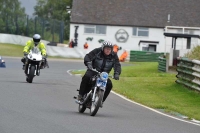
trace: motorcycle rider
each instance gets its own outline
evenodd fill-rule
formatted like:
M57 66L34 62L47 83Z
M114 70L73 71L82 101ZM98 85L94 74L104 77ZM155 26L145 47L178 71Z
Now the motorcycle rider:
M90 79L92 76L98 74L90 69L95 69L100 72L105 72L110 73L111 69L114 68L114 78L115 80L119 80L119 76L121 73L121 65L119 62L119 60L117 54L113 52L113 47L112 43L108 41L104 41L101 48L97 48L88 53L84 58L84 63L87 67L88 68L85 74L82 78L81 85L80 83L80 88L78 98L78 100L83 100L83 96L91 90L88 89L90 89L89 85ZM113 86L112 87L112 83L110 79L108 79L107 82L106 90L104 94L103 101L104 102L109 94Z
M34 46L38 47L41 52L43 60L44 60L43 67L48 64L47 63L46 57L47 59L46 52L46 48L44 43L40 42L41 38L42 37L38 34L34 34L33 37L33 39L28 41L25 46L23 50L24 56L21 60L24 64L25 64L25 60L27 56L30 51ZM25 69L25 65L24 65L23 66L23 70Z

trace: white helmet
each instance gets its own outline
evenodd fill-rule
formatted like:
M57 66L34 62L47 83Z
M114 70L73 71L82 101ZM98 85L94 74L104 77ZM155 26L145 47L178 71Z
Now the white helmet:
M112 48L113 51L113 44L112 43L108 41L104 41L102 44L102 51L103 51L105 47L109 47Z
M34 34L33 39L35 45L36 47L39 43L41 39L41 36L38 34Z

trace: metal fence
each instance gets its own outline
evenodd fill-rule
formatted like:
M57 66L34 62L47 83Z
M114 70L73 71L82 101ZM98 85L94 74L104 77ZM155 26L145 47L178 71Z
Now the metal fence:
M167 72L168 70L168 60L167 59L160 56L158 59L158 70L163 72Z
M164 54L164 53L149 52L147 51L130 51L130 61L133 62L157 62L158 61L158 57Z
M178 74L175 76L179 79L176 80L176 82L184 85L190 88L192 88L196 90L200 91L200 61L198 60L190 60L186 58L179 58L178 61L177 70Z
M27 15L18 17L17 15L12 15L14 16L10 16L6 17L3 21L0 21L0 33L5 33L10 34L21 35L31 37L36 33L40 34L42 37L42 39L53 42L58 42L62 43L64 40L64 23L65 22L52 19L46 19L38 17L31 17Z

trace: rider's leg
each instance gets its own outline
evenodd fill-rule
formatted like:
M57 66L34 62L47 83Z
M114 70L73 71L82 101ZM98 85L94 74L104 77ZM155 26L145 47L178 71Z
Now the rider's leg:
M79 95L83 96L85 94L86 90L87 87L90 80L90 76L85 74L82 78L82 80L80 86Z
M108 78L107 83L106 90L104 94L103 101L104 102L108 96L113 86L111 80L109 79Z
M95 72L88 70L87 70L85 74L82 78L82 80L80 86L79 94L79 98L83 97L88 91L87 89L91 89L89 88L89 84L90 78L96 74Z
M23 64L23 68L21 69L25 70L25 60L24 56L21 60L21 61Z

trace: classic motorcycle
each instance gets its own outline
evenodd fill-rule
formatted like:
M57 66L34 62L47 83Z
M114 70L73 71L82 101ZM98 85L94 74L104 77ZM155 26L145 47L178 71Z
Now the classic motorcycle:
M78 104L79 104L78 111L83 114L87 107L88 108L90 109L90 114L91 116L95 116L99 109L99 107L102 107L102 105L104 94L106 87L108 78L110 77L107 72L99 72L93 69L92 69L93 71L97 72L97 74L91 78L90 82L91 88L91 89L88 93L84 95L83 99L85 100L81 101L76 98L78 97L73 97L77 100L74 101Z
M36 75L39 76L40 74L40 69L42 69L46 67L47 66L49 68L47 61L44 59L42 57L40 50L36 47L34 47L30 52L25 59L25 73L27 77L26 76L26 81L30 83L32 83L33 79Z

